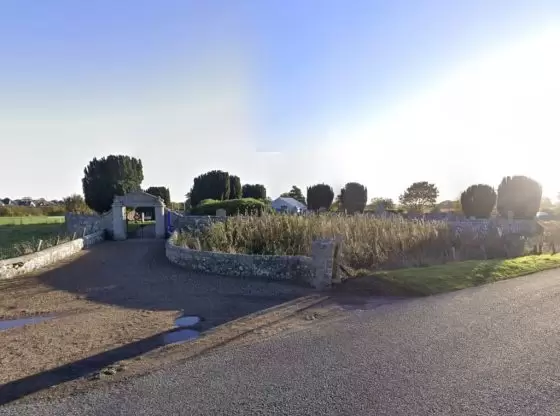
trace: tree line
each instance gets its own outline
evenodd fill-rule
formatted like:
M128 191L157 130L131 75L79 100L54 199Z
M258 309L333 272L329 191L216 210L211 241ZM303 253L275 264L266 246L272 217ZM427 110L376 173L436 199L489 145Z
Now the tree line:
M424 181L412 183L398 198L399 207L389 198L373 198L368 205L368 190L364 185L357 182L348 182L336 196L332 187L324 182L307 187L305 196L301 189L295 185L287 192L281 194L282 197L290 197L306 205L308 209L315 211L325 210L344 211L350 214L368 210L383 211L394 211L401 210L414 213L422 213L435 209L439 192L437 185ZM496 190L488 184L473 184L462 192L458 204L466 217L489 218L493 212L505 217L511 215L515 218L534 218L541 205L542 187L537 181L525 176L506 176L501 182ZM143 167L140 159L121 155L112 155L101 159L94 158L85 168L82 181L84 196L84 205L98 212L104 212L110 209L114 196L141 189L143 178ZM212 170L194 178L192 186L187 194L187 206L196 207L209 201L219 201L236 200L250 198L256 200L271 202L264 184L242 184L240 177L222 170ZM169 189L163 186L151 186L144 191L162 198L166 205L171 205ZM81 210L85 207L78 202L74 202Z

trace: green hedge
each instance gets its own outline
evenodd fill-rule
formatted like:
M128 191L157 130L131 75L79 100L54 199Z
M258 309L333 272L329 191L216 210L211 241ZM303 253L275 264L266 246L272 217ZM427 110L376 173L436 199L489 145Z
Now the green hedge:
M205 203L202 203L191 209L191 214L196 215L215 215L217 209L225 209L227 216L242 214L243 215L260 214L269 208L263 201L251 198L243 198L241 199L237 199L218 201L209 201Z

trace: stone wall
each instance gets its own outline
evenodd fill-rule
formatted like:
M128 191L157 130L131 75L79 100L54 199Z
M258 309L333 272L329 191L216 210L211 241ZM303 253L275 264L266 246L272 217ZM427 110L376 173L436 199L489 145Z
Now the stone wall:
M86 229L86 234L90 234L99 231L107 229L112 229L112 213L110 211L101 215L93 214L89 215L85 214L65 213L65 220L66 228L69 233L73 233L75 232L80 236Z
M175 233L166 241L166 256L173 263L192 271L226 276L243 277L254 277L272 280L286 280L305 284L320 289L331 286L333 275L333 268L334 242L330 240L324 240L313 242L312 252L314 257L300 256L285 256L234 254L217 252L201 251L178 246L174 244L176 235Z
M174 230L186 229L191 231L195 230L199 230L212 224L218 221L225 221L226 217L207 216L189 215L182 215L174 211L168 211L171 216L172 225Z
M536 220L512 220L511 223L508 219L500 218L493 218L489 219L479 219L456 221L452 221L448 222L449 226L454 230L459 233L463 230L469 230L485 234L491 229L499 229L502 234L517 234L529 236L537 235L541 233L542 227Z
M81 238L40 251L36 253L5 260L0 260L0 280L19 276L28 273L57 262L78 252L83 249L100 242L104 240L104 231L101 230Z

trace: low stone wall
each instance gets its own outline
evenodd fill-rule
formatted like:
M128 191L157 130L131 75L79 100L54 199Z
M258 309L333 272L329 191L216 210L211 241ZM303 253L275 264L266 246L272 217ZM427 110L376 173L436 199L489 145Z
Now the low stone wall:
M76 232L78 235L82 235L85 229L87 234L89 234L106 229L112 229L112 212L110 211L101 215L93 214L87 214L65 213L65 223L67 231L70 233Z
M195 215L181 215L172 211L172 224L175 230L186 229L190 231L200 230L218 221L225 221L227 217L222 217Z
M28 273L57 262L99 242L103 241L104 237L104 230L96 232L66 243L51 247L41 251L27 255L5 260L0 260L0 280L19 276Z
M73 213L65 213L65 222L66 228L69 233L73 233L75 232L79 234L83 233L84 228L86 229L86 233L90 233L100 231L101 223L101 217L97 215L77 214Z
M498 229L503 234L516 234L528 236L532 236L542 234L543 228L536 220L512 220L511 222L503 218L493 218L489 219L477 219L449 222L448 223L452 230L460 234L463 230L467 230L483 234L485 234L492 229Z
M217 252L201 251L178 246L174 244L176 232L166 241L166 256L173 263L192 271L226 276L243 277L254 277L272 280L286 280L306 284L319 289L330 287L333 279L333 259L335 242L331 240L324 240L313 242L312 257L302 256L285 256L234 254Z

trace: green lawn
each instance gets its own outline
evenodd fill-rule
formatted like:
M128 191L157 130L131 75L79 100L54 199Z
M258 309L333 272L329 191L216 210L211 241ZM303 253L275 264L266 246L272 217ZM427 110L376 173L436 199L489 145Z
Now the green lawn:
M150 225L155 224L155 220L153 221L149 220L151 221L138 222L132 221L128 221L127 224L127 232L132 233L148 225Z
M356 279L360 281L360 287L367 291L368 279L372 288L381 286L394 288L394 292L405 292L409 294L428 295L442 293L480 285L529 274L541 271L560 267L560 254L545 254L541 255L533 255L510 259L503 259L480 261L475 260L451 263L436 266L401 269L374 273L363 271L358 271Z
M66 230L63 223L65 217L22 217L24 224L4 221L5 219L20 218L20 217L0 217L0 259L5 259L31 253L36 250L39 240L43 241L41 245L42 249L49 247L57 243L57 236L60 242L68 241L71 237L66 234ZM60 220L54 221L58 218L62 218L62 223Z
M64 216L23 216L21 217L0 217L0 225L8 225L13 224L17 225L34 224L51 224L55 223L57 224L64 223L65 219Z

